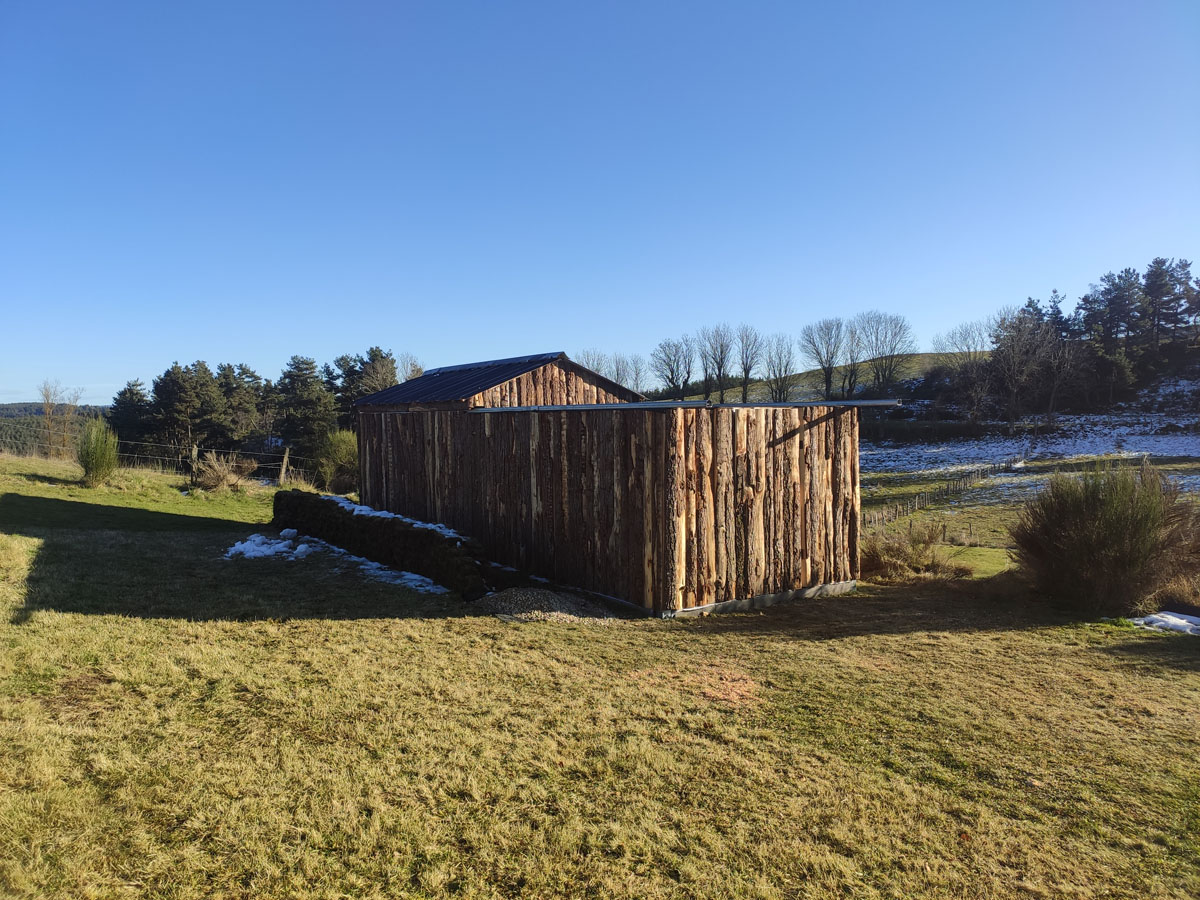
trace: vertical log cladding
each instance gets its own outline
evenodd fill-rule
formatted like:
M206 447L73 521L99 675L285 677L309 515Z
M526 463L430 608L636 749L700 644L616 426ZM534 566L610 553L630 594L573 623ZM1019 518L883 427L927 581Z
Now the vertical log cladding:
M860 534L858 411L852 408L720 408L689 408L513 411L481 414L453 410L359 413L360 473L363 502L426 520L440 520L475 537L494 560L659 611L682 609L857 578ZM568 370L529 384L550 400L584 394L588 387Z
M686 608L683 604L686 581L687 555L686 551L687 535L686 476L684 465L685 410L677 408L666 411L662 442L666 457L663 484L666 494L665 522L666 528L663 569L663 597L658 600L664 610L675 610Z

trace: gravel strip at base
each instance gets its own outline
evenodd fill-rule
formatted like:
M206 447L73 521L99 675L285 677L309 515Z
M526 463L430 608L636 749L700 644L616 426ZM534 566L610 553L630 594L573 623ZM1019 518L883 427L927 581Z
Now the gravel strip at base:
M611 611L578 595L558 592L540 588L511 588L484 597L474 602L473 607L482 613L495 615L507 621L527 622L546 621L597 624L605 624L618 620Z

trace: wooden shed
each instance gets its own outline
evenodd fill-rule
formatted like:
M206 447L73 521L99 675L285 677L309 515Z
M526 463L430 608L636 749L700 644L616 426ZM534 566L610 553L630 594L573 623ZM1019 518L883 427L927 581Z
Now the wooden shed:
M634 605L664 616L755 606L798 595L849 589L858 575L860 512L858 453L859 412L856 405L651 403L554 353L540 367L512 375L510 381L426 393L386 391L358 401L361 502L419 519L444 523L478 540L493 561ZM435 371L476 373L492 364ZM499 375L513 360L495 365Z

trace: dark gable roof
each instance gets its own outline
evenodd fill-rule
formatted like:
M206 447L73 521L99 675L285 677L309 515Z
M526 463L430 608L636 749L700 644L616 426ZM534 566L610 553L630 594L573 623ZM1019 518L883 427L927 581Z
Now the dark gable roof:
M556 352L458 365L429 370L419 377L359 399L354 405L386 405L416 403L438 403L460 401L557 360L566 360L566 353Z

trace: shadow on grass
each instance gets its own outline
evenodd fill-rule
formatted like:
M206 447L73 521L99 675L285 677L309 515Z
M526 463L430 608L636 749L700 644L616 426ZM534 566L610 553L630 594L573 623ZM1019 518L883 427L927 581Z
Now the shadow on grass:
M471 615L471 608L454 595L427 595L363 578L354 564L321 553L299 561L283 559L225 559L226 550L259 527L245 522L8 493L0 497L0 531L38 538L42 543L28 573L23 604L12 616L13 624L24 624L38 609L87 614L198 620L257 620L437 617Z
M246 526L242 522L221 518L168 513L138 508L8 493L0 496L0 528L10 533L27 533L41 537L47 529L109 530L129 532L200 531L228 530Z
M1006 575L979 581L932 581L889 585L862 583L852 594L788 602L757 612L716 616L704 620L705 628L718 632L790 634L802 640L836 639L862 635L931 632L1023 630L1070 624L1077 619L1062 611L1032 600L1015 589Z
M1165 632L1160 634L1145 634L1136 639L1108 645L1100 648L1102 652L1112 655L1122 662L1138 668L1158 668L1200 672L1200 637Z
M792 637L800 641L836 640L858 636L929 633L1025 631L1064 626L1093 624L1093 620L1033 596L1015 573L1007 572L982 580L938 581L884 585L864 583L852 594L786 603L763 611L705 618L701 627L710 634L740 633L750 636ZM1118 641L1096 643L1096 652L1109 654L1130 665L1180 671L1200 671L1200 639L1193 636L1139 630Z
M22 477L29 481L40 483L53 486L80 486L82 483L82 476L69 478L33 472L22 472Z
M303 560L223 558L227 548L261 526L233 520L11 494L0 495L0 531L35 537L43 541L27 577L23 605L12 615L13 624L25 623L35 611L175 619L244 621L304 619L455 618L490 615L455 595L428 595L365 579L353 563L320 553ZM1016 631L1075 623L1079 618L1032 599L1009 573L980 581L932 582L888 586L865 584L853 594L784 603L758 612L714 616L682 623L698 634L739 634L827 641L859 635L959 631ZM1200 669L1200 642L1132 640L1109 649L1137 662L1189 669Z

